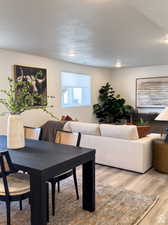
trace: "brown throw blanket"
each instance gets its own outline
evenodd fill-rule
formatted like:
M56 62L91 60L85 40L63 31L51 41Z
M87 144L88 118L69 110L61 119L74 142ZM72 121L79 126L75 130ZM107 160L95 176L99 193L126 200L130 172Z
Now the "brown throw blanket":
M40 139L45 141L54 142L55 142L56 135L57 131L61 131L62 130L65 123L66 122L54 121L50 121L46 122L41 128L42 128L41 134L41 138Z

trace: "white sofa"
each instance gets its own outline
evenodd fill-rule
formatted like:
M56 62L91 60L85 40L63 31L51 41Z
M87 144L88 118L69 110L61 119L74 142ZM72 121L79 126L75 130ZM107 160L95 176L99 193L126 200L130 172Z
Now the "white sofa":
M161 136L158 134L151 134L143 138L138 137L137 127L134 125L113 125L88 123L74 122L67 122L64 127L64 130L69 131L76 133L77 132L81 132L82 136L81 141L81 147L85 147L92 148L96 149L96 163L100 164L119 168L133 171L137 172L142 173L146 172L152 165L152 150L151 146L152 144L152 140Z

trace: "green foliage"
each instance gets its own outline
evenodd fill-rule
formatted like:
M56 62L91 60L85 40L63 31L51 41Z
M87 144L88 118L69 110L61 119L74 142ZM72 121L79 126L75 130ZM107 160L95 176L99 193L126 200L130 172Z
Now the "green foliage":
M141 126L145 126L150 124L148 122L143 120L143 118L140 118L136 123L136 125Z
M94 105L93 106L94 114L95 112L96 116L99 120L99 122L110 123L115 123L120 122L125 119L128 120L133 110L133 107L129 105L125 104L125 99L121 98L120 95L115 95L115 92L109 83L106 83L106 85L101 87L101 88L99 91L99 103Z
M0 103L4 105L6 107L10 114L20 114L27 110L36 109L40 109L52 116L53 118L57 119L54 115L47 110L47 98L49 97L45 97L36 93L32 93L31 90L31 83L27 81L20 81L16 80L16 81L10 78L8 78L9 83L9 87L8 90L0 90L0 91L4 96L4 98L0 98ZM53 98L52 96L49 98ZM54 106L50 106L48 107L52 107Z

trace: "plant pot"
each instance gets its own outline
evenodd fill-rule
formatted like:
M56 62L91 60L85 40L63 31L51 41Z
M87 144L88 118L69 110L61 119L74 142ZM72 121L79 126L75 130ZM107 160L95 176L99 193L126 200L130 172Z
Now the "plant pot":
M24 147L25 145L24 129L23 120L21 116L22 115L12 115L10 114L8 118L7 133L7 148L12 149L19 149Z
M151 128L151 126L143 125L145 126L137 126L137 127L139 138L145 137L148 133L149 135L149 132Z

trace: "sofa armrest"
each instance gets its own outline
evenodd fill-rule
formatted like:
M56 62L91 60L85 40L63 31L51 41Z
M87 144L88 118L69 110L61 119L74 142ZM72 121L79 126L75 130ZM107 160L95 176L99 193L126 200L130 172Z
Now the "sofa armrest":
M137 141L140 145L141 150L142 154L141 157L142 157L141 161L142 159L142 172L143 172L147 171L151 166L152 168L152 141L155 139L161 138L161 135L159 134L148 134L150 135L145 136L147 137L141 138L138 140Z
M155 139L161 138L161 136L162 135L153 133L151 134L150 134L145 137L139 139L134 142L142 143L145 143L150 142Z

